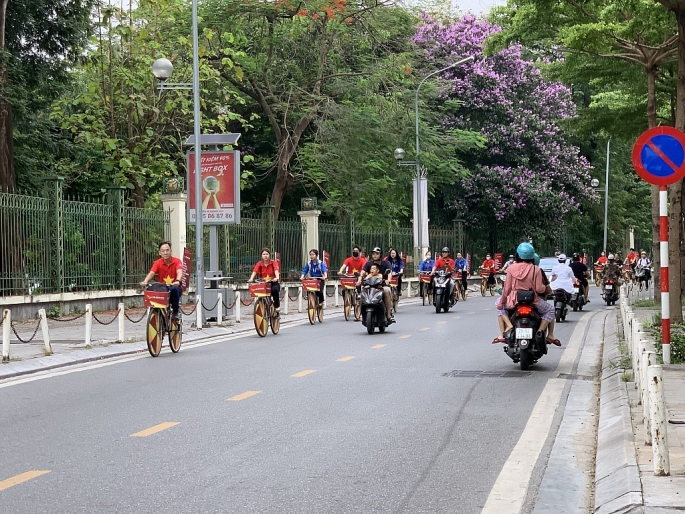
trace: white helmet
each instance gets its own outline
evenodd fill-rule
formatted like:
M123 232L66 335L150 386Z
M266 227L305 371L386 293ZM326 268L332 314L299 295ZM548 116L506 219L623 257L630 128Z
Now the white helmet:
M609 254L608 256L608 260L612 260L614 259L614 255L613 254Z
M558 261L563 262L565 262L567 259L566 255L564 253L560 253L558 257Z

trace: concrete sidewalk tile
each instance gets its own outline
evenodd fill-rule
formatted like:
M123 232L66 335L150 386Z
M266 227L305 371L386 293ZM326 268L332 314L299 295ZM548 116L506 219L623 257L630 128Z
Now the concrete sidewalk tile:
M644 514L682 514L685 509L682 507L678 508L664 507L648 507L646 506L644 510Z
M679 507L681 514L685 509L685 476L657 477L650 473L643 473L642 480L644 487L644 501L645 507L667 507L672 508Z
M596 482L595 505L600 506L623 496L627 493L632 492L638 493L642 496L642 487L637 464L632 465L627 465L617 469L604 478L600 479Z
M642 504L642 497L641 493L629 492L624 495L596 508L594 512L596 514L646 514L645 510Z

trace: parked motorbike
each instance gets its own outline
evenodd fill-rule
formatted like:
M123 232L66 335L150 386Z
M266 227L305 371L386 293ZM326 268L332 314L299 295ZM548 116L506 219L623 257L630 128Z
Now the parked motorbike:
M519 363L521 370L526 370L548 352L545 334L539 331L541 319L533 307L534 295L532 291L519 291L517 295L517 303L510 316L514 329L505 334L505 343L504 350L514 363Z
M607 305L607 306L614 305L616 301L619 297L618 284L615 283L613 279L609 279L604 282L604 289L603 298Z
M555 317L557 322L564 321L568 312L568 303L569 297L567 292L563 289L557 289L554 291L554 295Z
M436 313L440 313L441 311L448 312L450 308L455 303L454 296L450 294L450 289L451 273L441 270L436 272L433 288L433 296Z
M362 323L367 329L367 334L373 334L376 326L380 333L384 333L387 326L386 309L383 299L383 288L384 282L382 278L378 277L369 277L363 281L361 293L361 317Z
M583 307L587 302L583 291L581 283L576 279L573 284L574 290L573 294L571 295L571 299L570 303L572 308L574 312L582 311Z

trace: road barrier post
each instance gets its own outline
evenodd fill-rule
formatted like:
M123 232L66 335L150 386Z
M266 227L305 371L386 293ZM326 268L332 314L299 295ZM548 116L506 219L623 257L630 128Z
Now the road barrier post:
M642 393L643 418L644 426L644 444L650 446L652 445L650 409L649 397L648 370L650 366L656 365L656 352L648 350L643 353L642 358L642 377L643 385L641 393Z
M653 460L654 476L670 476L670 462L668 450L667 428L665 414L665 408L663 388L663 371L661 366L658 365L648 366L649 399Z
M86 304L85 325L85 348L91 348L92 346L91 340L92 340L92 304Z
M118 324L118 339L122 344L125 340L125 320L124 303L122 302L118 304L119 315Z
M46 356L54 354L51 346L50 339L47 321L46 313L45 309L41 308L38 312L40 317L40 321L41 327L44 343L44 352Z
M5 363L10 361L10 344L11 322L11 311L8 309L3 309L3 334L2 357L2 362Z

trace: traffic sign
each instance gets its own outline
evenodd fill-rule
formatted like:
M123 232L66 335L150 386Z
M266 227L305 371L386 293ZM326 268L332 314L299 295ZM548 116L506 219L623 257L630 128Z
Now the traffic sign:
M633 147L632 156L633 166L640 177L652 185L667 186L685 178L685 133L672 127L663 126L649 129L639 136Z

